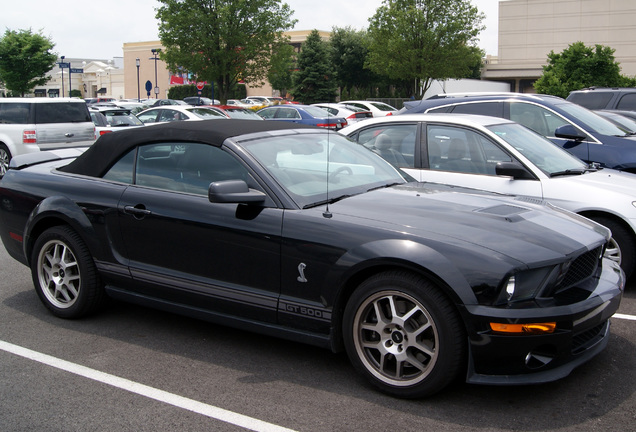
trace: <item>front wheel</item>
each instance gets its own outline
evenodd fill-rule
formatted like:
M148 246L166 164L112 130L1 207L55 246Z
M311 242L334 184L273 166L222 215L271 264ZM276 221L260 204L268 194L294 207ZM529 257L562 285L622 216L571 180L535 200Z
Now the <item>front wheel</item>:
M67 226L59 226L48 229L39 236L34 245L31 263L32 278L37 293L41 301L54 315L64 318L77 318L92 313L102 306L105 300L105 293L92 258L88 249L77 233Z
M608 258L618 263L624 272L627 279L633 274L636 264L636 241L633 233L622 225L609 218L601 217L592 217L594 221L610 229L612 233L612 238L608 244L605 255Z
M363 282L353 294L345 309L343 324L344 340L348 355L355 368L364 375L380 390L398 397L411 398L428 396L441 390L456 378L465 364L466 338L460 319L452 304L437 287L424 278L407 272L391 271L376 275Z

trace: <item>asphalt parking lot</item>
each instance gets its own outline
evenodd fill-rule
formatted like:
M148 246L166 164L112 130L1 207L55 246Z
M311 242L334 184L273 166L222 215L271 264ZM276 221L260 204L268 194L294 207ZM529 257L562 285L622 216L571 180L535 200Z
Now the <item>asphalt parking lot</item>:
M627 288L618 316L612 318L612 335L606 350L563 380L535 386L489 387L458 383L429 399L407 401L391 398L372 390L352 369L345 355L240 331L137 306L115 303L98 316L76 321L61 320L47 313L33 290L29 269L12 260L0 245L0 431L282 431L286 430L307 431L508 431L624 431L633 430L636 417L636 285Z

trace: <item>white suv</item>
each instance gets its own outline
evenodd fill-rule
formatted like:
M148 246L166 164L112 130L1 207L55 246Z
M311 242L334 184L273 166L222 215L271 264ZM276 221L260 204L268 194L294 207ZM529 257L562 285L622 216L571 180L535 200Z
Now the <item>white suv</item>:
M73 98L0 98L0 178L5 173L11 158L19 154L62 148L91 146L95 140L95 128L84 100Z

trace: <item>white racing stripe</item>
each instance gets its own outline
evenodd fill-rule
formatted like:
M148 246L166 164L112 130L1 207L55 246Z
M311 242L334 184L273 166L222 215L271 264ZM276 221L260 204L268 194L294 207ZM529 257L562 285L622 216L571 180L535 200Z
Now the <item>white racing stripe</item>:
M44 354L0 340L0 349L7 352L56 368L121 389L162 402L250 430L262 432L293 432L293 430L282 427L227 410L190 399L132 381L86 367Z

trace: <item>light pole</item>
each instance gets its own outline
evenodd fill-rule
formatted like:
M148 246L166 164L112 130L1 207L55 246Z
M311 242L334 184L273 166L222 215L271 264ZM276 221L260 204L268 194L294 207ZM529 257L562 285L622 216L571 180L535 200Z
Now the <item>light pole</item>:
M64 67L64 62L65 56L61 56L60 58L61 60L59 66L60 64L61 74L62 74L61 76L62 88L61 97L63 97L65 96L64 85L64 78L63 73Z
M159 90L157 76L157 65L158 57L157 57L161 50L159 49L151 49L152 54L153 52L154 57L149 60L154 60L155 66L155 86L154 90L156 99L158 98Z
M139 77L140 67L140 59L138 58L136 58L137 79L138 95L138 102L140 102L140 81Z

